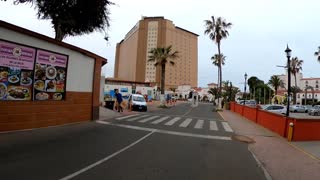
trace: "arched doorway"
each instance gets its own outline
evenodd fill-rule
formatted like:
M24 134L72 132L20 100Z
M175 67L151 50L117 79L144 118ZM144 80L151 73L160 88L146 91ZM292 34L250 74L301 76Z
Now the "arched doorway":
M313 104L314 102L314 88L311 86L306 86L305 91L304 98L302 100L302 104L306 105L309 104ZM312 99L309 99L309 101L307 95L309 88L311 91L312 95Z

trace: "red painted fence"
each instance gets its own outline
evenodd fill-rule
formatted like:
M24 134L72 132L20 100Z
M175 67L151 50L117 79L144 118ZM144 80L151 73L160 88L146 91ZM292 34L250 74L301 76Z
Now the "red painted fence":
M293 135L292 141L320 140L320 119L306 119L288 118L280 114L276 114L256 108L241 105L231 101L230 107L231 111L235 112L248 119L278 134L283 137L287 137L287 134L290 122L293 122L294 126Z

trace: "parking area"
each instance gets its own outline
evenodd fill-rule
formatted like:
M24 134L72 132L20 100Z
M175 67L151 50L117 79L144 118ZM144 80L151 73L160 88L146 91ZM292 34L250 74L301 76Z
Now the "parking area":
M295 113L291 112L290 115L290 117L301 119L307 119L305 118L310 119L318 119L320 122L320 116L316 116L308 115L308 113Z

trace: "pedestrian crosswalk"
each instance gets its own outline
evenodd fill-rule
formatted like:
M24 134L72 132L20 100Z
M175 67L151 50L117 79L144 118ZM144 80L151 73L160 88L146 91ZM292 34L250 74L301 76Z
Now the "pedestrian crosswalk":
M116 118L116 120L121 121L136 122L155 125L174 126L181 128L186 128L203 129L207 129L214 132L214 131L218 131L233 132L232 128L231 128L227 122L221 121L205 120L196 118L180 117L163 116L155 115L151 115L133 114L135 115L130 115Z

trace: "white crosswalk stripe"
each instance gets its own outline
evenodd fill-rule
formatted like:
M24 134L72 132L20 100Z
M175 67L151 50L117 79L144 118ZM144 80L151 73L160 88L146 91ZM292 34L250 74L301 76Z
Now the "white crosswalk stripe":
M218 129L216 121L210 121L210 130L218 131Z
M223 127L225 130L225 131L229 132L233 132L233 131L227 122L221 122L223 126Z
M150 121L159 117L160 116L154 116L147 118L139 121L139 122L144 123Z
M148 115L142 115L144 116L133 117L135 118L126 119L126 121L133 121L143 118L150 116Z
M204 120L198 120L194 127L196 129L202 129L204 124Z
M186 127L191 123L192 119L190 118L186 118L188 119L184 119L186 120L178 126L183 127L185 128Z
M170 126L177 122L177 121L181 119L181 117L176 117L166 123L165 124L165 125Z
M140 115L138 114L132 114L134 115L130 115L116 118L117 120L121 120L126 119L132 117Z
M158 124L164 121L170 117L168 116L164 116L166 117L163 117L159 119L152 122L150 123L153 124Z
M162 124L160 125L170 126L174 126L182 128L186 128L191 126L192 122L192 121L196 121L193 127L190 128L199 129L208 129L211 131L218 131L233 132L232 128L230 126L227 122L212 120L195 119L184 117L179 117L165 116L154 114L131 114L133 115L129 115L115 118L115 119L121 121L119 120L134 122L132 121L143 123L147 123L155 125ZM209 124L205 123L205 121L209 121ZM178 121L182 121L180 122L178 124ZM221 125L218 124L221 123Z

